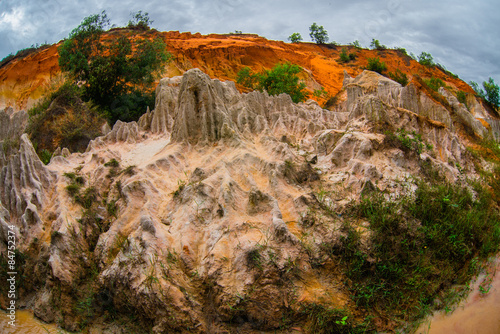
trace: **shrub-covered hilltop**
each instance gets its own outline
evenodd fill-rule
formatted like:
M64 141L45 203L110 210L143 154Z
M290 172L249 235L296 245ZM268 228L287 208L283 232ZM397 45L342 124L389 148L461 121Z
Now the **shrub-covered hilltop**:
M0 101L6 109L0 112L0 279L7 279L9 260L16 260L18 306L32 308L37 317L72 331L160 333L351 333L410 332L434 309L448 308L467 293L468 282L480 272L489 256L498 255L500 238L500 167L498 87L493 80L472 87L434 62L431 55L409 56L401 49L390 49L373 39L371 49L364 49L356 42L342 47L330 42L324 27L314 24L310 28L313 43L301 43L302 37L294 32L288 44L242 33L206 36L151 30L148 13L137 12L126 27L107 30L107 14L89 16L60 44L26 51L5 59L0 68ZM18 247L14 254L8 254L8 231L15 232ZM6 286L2 284L0 300L3 309L8 305Z

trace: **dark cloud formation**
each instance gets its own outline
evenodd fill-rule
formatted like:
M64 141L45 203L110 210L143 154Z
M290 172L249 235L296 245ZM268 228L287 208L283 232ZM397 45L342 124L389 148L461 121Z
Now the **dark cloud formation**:
M121 27L129 21L130 13L140 10L148 12L154 21L153 26L162 31L174 30L207 33L228 33L236 30L258 34L267 38L286 41L291 32L300 32L305 42L310 40L308 27L315 21L327 30L331 41L346 44L358 40L364 46L368 46L373 38L390 47L402 47L418 55L423 51L431 53L436 61L465 80L481 82L493 77L498 84L500 80L500 38L497 25L500 3L496 0L486 0L474 2L450 0L432 1L384 0L380 1L366 0L343 1L333 0L319 0L312 2L293 0L286 1L206 0L154 0L146 2L126 0L0 0L0 58L37 43L54 43L66 37L86 16L106 10L113 23Z

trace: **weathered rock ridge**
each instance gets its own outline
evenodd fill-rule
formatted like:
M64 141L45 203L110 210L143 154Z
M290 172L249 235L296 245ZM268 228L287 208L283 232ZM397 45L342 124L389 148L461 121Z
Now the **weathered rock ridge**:
M349 201L377 188L395 196L414 189L413 177L421 175L423 162L441 171L450 181L459 182L464 178L477 176L457 129L459 124L484 137L493 135L443 90L453 109L447 109L411 85L406 87L367 70L354 79L345 74L344 83L348 98L333 111L322 109L314 100L294 105L288 95L272 96L258 92L239 94L233 83L213 80L199 70L193 69L178 77L162 79L158 85L156 106L136 123L117 122L109 133L91 142L86 152L54 157L48 166L41 164L26 134L20 137L19 150L3 162L0 181L0 221L3 232L8 224L16 225L19 248L30 254L32 263L25 268L33 278L20 303L33 307L36 315L46 321L59 321L67 329L78 330L84 316L74 310L87 291L95 297L94 311L103 313L111 307L121 313L133 312L156 333L228 331L236 326L247 332L272 331L279 328L284 312L296 312L297 304L315 302L340 307L352 303L339 275L328 274L323 268L336 266L323 250L322 245L335 243L341 235L342 209ZM400 131L422 146L409 150L390 143L386 132ZM337 194L327 205L339 216L325 215L318 210L313 220L313 209L325 204L316 194L321 188ZM4 232L0 236L0 250L5 251L7 237Z

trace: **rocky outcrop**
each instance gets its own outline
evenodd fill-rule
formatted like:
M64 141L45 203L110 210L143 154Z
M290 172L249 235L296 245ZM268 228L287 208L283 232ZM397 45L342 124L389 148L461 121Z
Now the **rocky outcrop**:
M12 140L20 137L24 131L28 121L28 114L23 110L15 112L13 108L10 107L0 111L0 142L8 139Z
M347 91L348 96L347 103L347 111L351 113L353 118L357 115L365 114L371 121L380 121L392 123L389 118L387 106L394 108L402 108L435 121L441 122L451 129L452 121L449 112L442 106L436 103L423 92L419 92L413 84L403 87L398 83L391 80L375 72L365 70L362 74L354 78L349 77L344 71L344 86Z
M443 87L439 88L439 93L444 96L452 107L453 111L458 117L459 121L467 128L471 128L474 133L481 138L485 138L487 135L487 130L471 113L464 104L460 103L456 97Z
M19 233L20 242L29 240L35 237L41 230L43 223L41 216L41 212L47 203L47 194L51 186L55 179L55 175L41 162L26 134L20 136L20 144L18 152L9 159L2 169L0 175L0 199L2 207L1 222L3 231L5 232L7 228L7 224L14 225ZM1 245L5 247L7 240L4 232Z
M220 140L236 142L248 135L258 135L266 132L278 136L292 133L297 137L302 138L313 135L318 131L327 128L327 123L331 126L339 127L347 121L345 115L320 108L316 102L312 101L297 105L293 103L288 95L270 96L266 93L256 92L240 95L233 82L222 82L218 80L212 80L205 74L197 69L189 70L182 78L162 79L157 89L157 102L154 110L142 116L139 122L141 129L149 130L153 133L172 133L172 142L187 142L191 144L215 142Z

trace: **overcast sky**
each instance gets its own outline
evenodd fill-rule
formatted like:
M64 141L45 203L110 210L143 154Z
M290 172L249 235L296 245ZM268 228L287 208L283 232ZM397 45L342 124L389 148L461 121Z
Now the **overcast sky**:
M314 1L228 0L152 0L148 1L126 0L0 0L0 59L32 44L54 43L66 37L72 29L78 26L84 17L106 10L111 21L118 26L126 25L132 12L140 10L147 12L154 22L152 26L161 31L172 30L198 32L204 34L240 31L258 34L269 39L287 41L287 37L294 32L299 32L305 41L310 41L308 27L314 22L328 30L330 41L347 44L359 39L362 46L368 47L373 37L389 47L403 47L417 55L423 51L431 53L435 60L466 81L474 80L481 83L491 76L498 85L500 81L500 38L499 29L500 0L465 1L461 0L424 0L420 1L398 0L318 0Z

